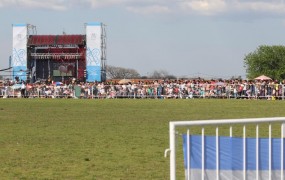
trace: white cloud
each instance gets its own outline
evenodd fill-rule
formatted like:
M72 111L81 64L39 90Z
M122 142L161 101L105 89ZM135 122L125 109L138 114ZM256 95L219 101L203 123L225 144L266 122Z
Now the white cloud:
M48 9L55 10L59 11L67 9L68 5L70 1L66 0L48 0L44 1L40 0L0 0L0 7L16 7L27 8L31 8Z
M227 7L225 0L187 0L189 1L185 0L187 1L183 1L179 4L181 8L187 11L190 10L190 12L197 12L201 14L210 15L226 11Z
M131 6L127 7L127 9L128 11L140 14L146 14L144 15L151 14L155 14L170 13L171 11L169 7L160 5L153 5L151 6L139 7Z
M111 6L124 3L128 2L128 0L82 0L82 3L85 4L90 4L92 8L97 8L102 7Z
M0 0L0 7L3 7L8 5L12 3L11 2L15 1L13 0L9 1L11 0Z
M234 7L236 10L247 11L263 12L278 13L285 13L285 4L282 2L284 1L276 1L272 2L268 1L253 1L243 2L235 1L234 6Z
M285 6L283 2L283 0L265 0L267 1L259 0L207 0L182 0L182 2L179 2L179 6L184 10L190 12L195 12L200 14L209 15L216 15L221 13L225 13L229 12L234 13L239 13L247 11L247 12L264 13L275 13L273 14L279 13L277 14L284 13L285 15Z
M184 12L189 13L193 13L205 15L217 15L227 13L242 13L246 11L249 12L260 13L285 14L285 7L284 0L0 0L0 8L9 7L34 8L45 9L49 9L58 11L65 10L71 8L75 8L80 5L89 8L94 8L109 7L116 6L127 10L134 13L147 14L156 13L167 13L172 12L177 13Z

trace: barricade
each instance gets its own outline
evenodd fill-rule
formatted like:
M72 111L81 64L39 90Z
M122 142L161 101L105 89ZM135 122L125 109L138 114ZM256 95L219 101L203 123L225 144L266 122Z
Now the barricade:
M185 179L190 180L194 179L209 180L238 179L254 179L258 180L269 179L267 180L276 179L284 180L284 127L285 117L278 117L274 118L264 118L242 119L207 120L187 121L174 121L169 123L170 148L165 151L165 157L168 151L170 152L170 180L176 180L176 155L177 135L181 136L176 129L188 127L187 134L182 135L183 139L183 147L185 174ZM219 128L226 125L229 127L229 136L219 136ZM280 127L280 136L277 138L272 136L272 125ZM235 126L242 126L241 138L240 136L233 137L233 130ZM215 130L215 136L205 136L205 127L210 127ZM255 137L248 137L246 131L248 126L254 126L255 132L250 132L249 134L255 134ZM260 130L265 132L264 126L269 127L266 131L268 134L268 138L260 137ZM191 131L195 128L199 127L201 131L198 136L191 133Z

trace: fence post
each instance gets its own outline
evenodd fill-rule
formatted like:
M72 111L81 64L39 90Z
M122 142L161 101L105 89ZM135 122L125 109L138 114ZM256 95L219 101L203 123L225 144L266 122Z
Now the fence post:
M280 167L281 173L281 179L284 179L284 142L285 132L284 134L285 130L285 123L283 122L281 126L281 169Z
M170 122L169 124L170 130L169 128L170 134L170 180L176 180L176 159L175 142L175 126L174 124Z
M284 100L284 84L282 84L282 100Z
M5 86L5 91L4 92L5 97L6 99L7 95L8 88L9 87Z
M94 85L92 85L91 88L91 93L92 99L94 99L93 88Z

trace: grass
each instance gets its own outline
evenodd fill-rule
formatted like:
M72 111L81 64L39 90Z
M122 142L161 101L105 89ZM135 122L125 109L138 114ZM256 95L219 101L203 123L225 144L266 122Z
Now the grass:
M169 121L178 120L188 120L244 118L273 117L285 117L285 101L247 100L229 100L207 99L181 100L128 99L84 100L62 99L0 99L0 169L1 179L73 179L120 180L169 179L169 158L164 158L164 150L169 147ZM183 179L183 163L179 163L178 168L178 179ZM261 136L266 136L267 131L261 131ZM234 134L241 132L238 127ZM278 129L273 133L280 134Z

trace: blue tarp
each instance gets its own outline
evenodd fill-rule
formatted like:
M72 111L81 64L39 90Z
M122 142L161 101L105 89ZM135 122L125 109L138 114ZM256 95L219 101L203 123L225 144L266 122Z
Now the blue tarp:
M243 170L243 138L235 137L225 137L219 136L219 170ZM202 136L196 136L190 135L190 165L191 169L202 169ZM204 156L205 160L205 169L216 169L216 136L205 136L205 152ZM258 150L259 154L259 161L258 168L260 170L269 170L269 138L258 138L259 146ZM256 138L246 138L246 170L256 170ZM271 165L271 170L281 170L281 138L272 138L271 141L272 154L271 157L272 160ZM187 135L183 135L183 139L184 161L185 169L187 169Z

